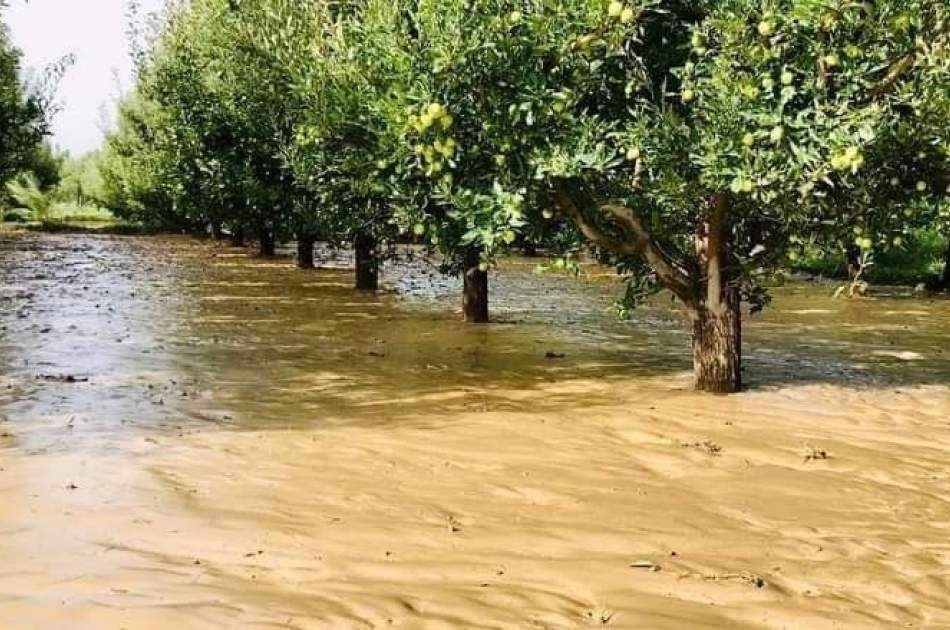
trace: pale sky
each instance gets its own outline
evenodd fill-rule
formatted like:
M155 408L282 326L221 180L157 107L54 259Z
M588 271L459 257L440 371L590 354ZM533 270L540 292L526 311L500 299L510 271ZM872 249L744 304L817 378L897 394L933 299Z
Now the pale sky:
M115 102L120 90L128 90L132 83L126 17L127 0L11 0L4 16L14 43L24 52L23 65L40 70L48 63L70 53L75 55L76 61L60 84L58 95L63 107L54 122L54 144L76 155L98 148L103 138L101 127L114 119ZM144 11L153 11L161 6L162 0L140 0Z

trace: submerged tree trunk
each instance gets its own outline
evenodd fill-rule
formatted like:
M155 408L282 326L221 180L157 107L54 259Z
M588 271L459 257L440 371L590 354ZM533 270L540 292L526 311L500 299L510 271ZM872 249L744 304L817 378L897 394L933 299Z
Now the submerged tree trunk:
M241 226L237 226L232 229L231 236L231 245L234 247L245 247L245 229Z
M270 229L265 227L260 229L259 234L259 257L266 258L274 257L276 252L275 233Z
M945 265L944 270L942 276L942 288L950 293L950 239L948 239L947 249L945 253Z
M481 265L480 249L471 246L466 252L464 264L463 313L464 322L473 323L487 323L489 319L489 296L487 271L482 270Z
M846 260L848 276L849 280L853 282L859 277L862 267L862 253L861 248L856 245L850 245L846 251Z
M314 269L314 249L315 239L309 235L299 235L297 241L297 266L301 269Z
M716 393L731 393L739 391L742 385L741 370L741 300L735 272L730 267L728 212L728 197L722 193L710 199L705 209L703 219L698 228L696 243L697 257L704 276L705 291L700 293L702 300L691 309L693 320L693 359L696 388L701 391Z
M676 257L653 236L647 223L635 208L620 204L599 203L583 185L571 179L555 180L555 202L572 220L579 229L598 249L622 256L639 257L651 267L660 281L683 303L693 319L693 356L696 388L701 391L720 393L737 392L741 386L741 293L737 266L731 264L729 213L730 200L728 194L715 194L704 203L695 238L695 257ZM605 232L597 224L605 220L612 222L615 230L613 234ZM633 184L635 189L642 167L639 161L635 168ZM600 215L597 221L590 220L592 214Z
M515 245L517 247L521 250L524 256L529 257L536 257L538 253L537 243L528 236L523 233L519 233L516 238Z
M212 221L210 226L213 239L217 241L220 241L224 239L224 234L221 222L219 221Z
M742 385L741 368L741 313L738 289L730 288L724 297L722 308L715 310L701 308L693 316L693 340L692 344L695 381L697 390L714 393L731 393L739 391Z
M355 260L355 285L357 290L372 291L378 290L379 280L379 264L376 237L359 233L354 240Z

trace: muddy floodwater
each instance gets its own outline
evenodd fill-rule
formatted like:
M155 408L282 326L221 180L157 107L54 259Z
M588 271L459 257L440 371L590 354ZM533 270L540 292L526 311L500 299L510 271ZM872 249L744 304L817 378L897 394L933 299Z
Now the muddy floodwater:
M345 256L322 252L331 268L298 272L289 260L259 261L231 248L181 238L0 235L0 628L138 629L251 628L950 628L950 300L888 294L860 300L831 300L831 286L805 282L776 290L773 307L750 321L745 334L748 391L726 398L690 392L688 326L661 297L623 323L609 312L619 283L605 270L588 268L577 278L534 274L535 261L511 259L492 275L494 324L481 327L458 323L459 286L422 264L404 261L386 268L386 293L354 293Z

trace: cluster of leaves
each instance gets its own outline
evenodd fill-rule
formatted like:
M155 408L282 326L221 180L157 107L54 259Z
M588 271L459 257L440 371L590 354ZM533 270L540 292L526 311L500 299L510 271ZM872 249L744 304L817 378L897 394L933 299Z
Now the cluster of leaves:
M7 189L15 204L14 212L21 213L32 220L39 221L45 221L49 218L53 202L52 196L48 192L43 190L36 176L28 172L19 175L7 184Z

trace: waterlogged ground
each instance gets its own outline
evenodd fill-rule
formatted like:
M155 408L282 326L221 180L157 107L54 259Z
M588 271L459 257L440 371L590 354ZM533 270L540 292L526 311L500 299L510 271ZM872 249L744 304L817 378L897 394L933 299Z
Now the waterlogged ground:
M238 251L185 239L0 235L0 628L516 628L943 628L950 620L950 301L899 297L834 302L828 285L778 289L773 310L752 320L746 333L749 392L724 399L689 391L689 353L683 320L660 300L624 324L608 314L617 281L593 268L578 279L535 275L531 261L512 261L492 277L497 324L471 328L456 322L457 287L423 265L402 263L386 270L391 293L372 296L353 293L348 269L297 272L287 260L259 262Z

